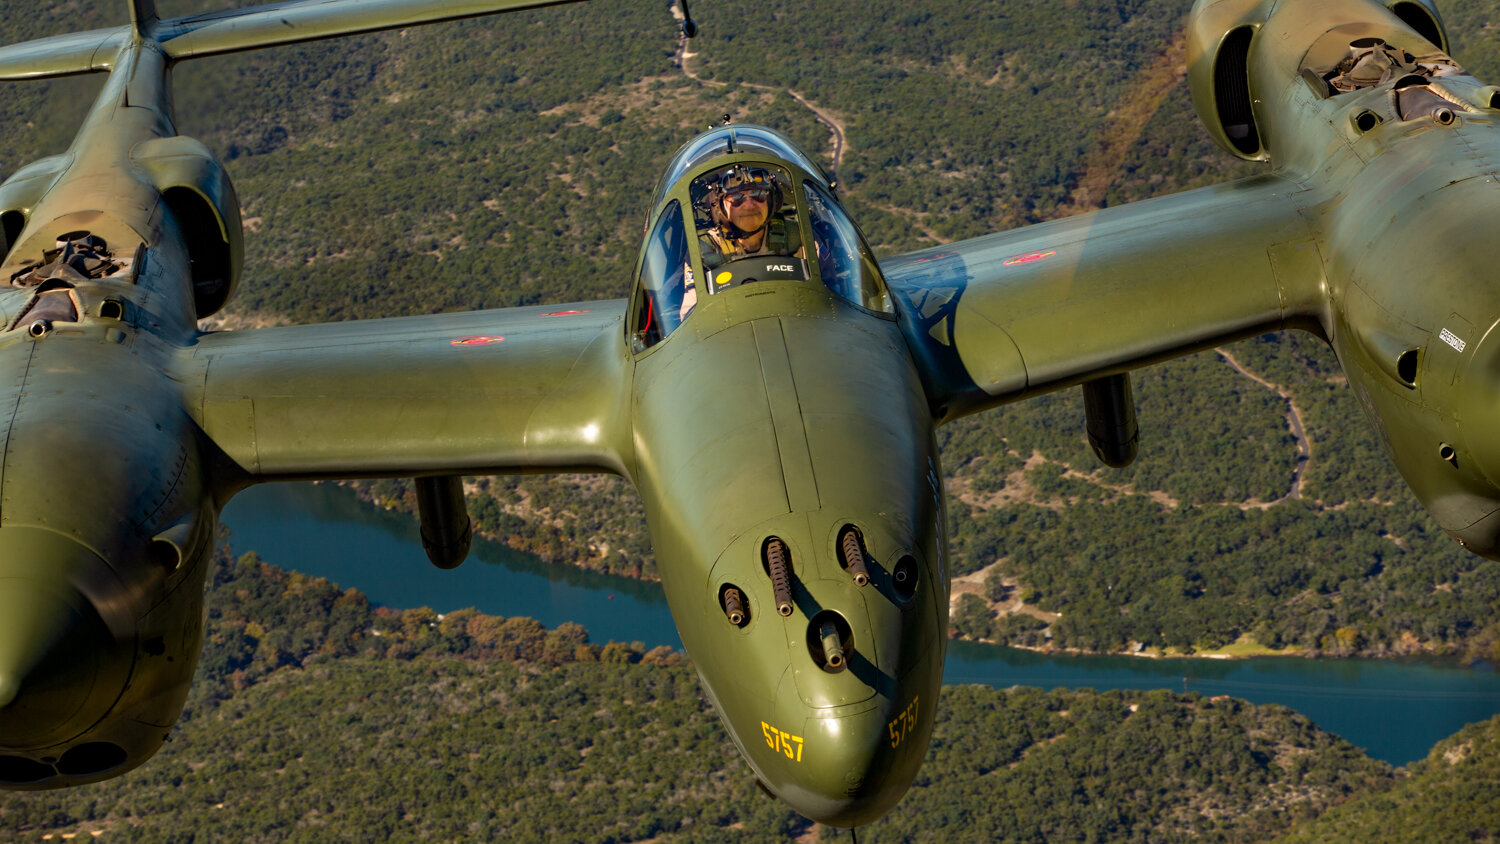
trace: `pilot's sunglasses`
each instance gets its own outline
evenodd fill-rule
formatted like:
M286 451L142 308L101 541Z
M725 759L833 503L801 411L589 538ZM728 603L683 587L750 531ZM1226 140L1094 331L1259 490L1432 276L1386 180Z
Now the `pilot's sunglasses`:
M733 193L728 196L728 200L731 205L737 207L743 204L747 201L752 200L758 203L765 203L767 196L767 191L761 190L752 190Z

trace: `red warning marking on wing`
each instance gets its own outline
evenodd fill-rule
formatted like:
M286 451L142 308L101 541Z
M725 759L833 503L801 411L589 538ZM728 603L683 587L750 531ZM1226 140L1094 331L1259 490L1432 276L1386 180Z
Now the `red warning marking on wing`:
M570 316L591 313L591 310L584 309L586 310L568 310L541 314L545 317L551 317Z
M472 335L451 340L449 345L456 346L482 346L496 344L505 341L504 336L490 335Z
M1020 254L1010 257L1003 262L1003 266L1017 266L1035 263L1049 259L1053 257L1057 254L1055 250L1046 250Z

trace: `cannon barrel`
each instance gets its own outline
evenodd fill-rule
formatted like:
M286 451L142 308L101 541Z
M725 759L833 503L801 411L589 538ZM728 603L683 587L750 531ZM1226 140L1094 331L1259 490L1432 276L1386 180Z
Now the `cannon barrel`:
M827 621L820 626L819 635L824 654L825 667L830 670L841 670L846 662L839 632L835 624L831 621Z

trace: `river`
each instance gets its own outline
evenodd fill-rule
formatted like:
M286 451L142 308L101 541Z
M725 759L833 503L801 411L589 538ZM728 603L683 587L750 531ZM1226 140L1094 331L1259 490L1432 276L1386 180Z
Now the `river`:
M414 517L383 511L359 501L351 491L333 485L275 484L253 488L237 496L222 514L236 552L254 550L268 562L356 588L378 604L401 608L428 606L443 612L471 606L494 616L532 616L551 628L567 620L585 625L593 642L615 640L682 647L658 585L548 564L495 543L476 539L469 561L456 570L440 571L425 561ZM1500 676L1490 665L1466 666L1451 661L1427 659L1408 660L1264 658L1241 660L1136 658L1123 656L1055 656L1002 647L952 642L944 675L947 683L980 683L1002 688L1016 685L1185 690L1289 706L1379 758L1398 765L1424 757L1434 743L1467 724L1500 713Z

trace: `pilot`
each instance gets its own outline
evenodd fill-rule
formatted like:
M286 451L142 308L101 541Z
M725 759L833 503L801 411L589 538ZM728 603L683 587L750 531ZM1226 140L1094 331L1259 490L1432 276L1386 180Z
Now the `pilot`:
M774 178L764 169L736 167L725 172L709 193L707 203L714 226L708 229L701 243L705 265L712 268L739 258L761 254L789 255L799 251L794 229L790 234L786 222L777 214L782 204L781 190Z

